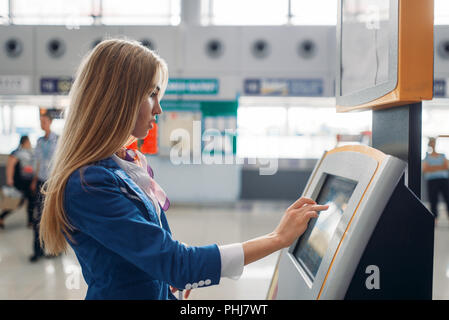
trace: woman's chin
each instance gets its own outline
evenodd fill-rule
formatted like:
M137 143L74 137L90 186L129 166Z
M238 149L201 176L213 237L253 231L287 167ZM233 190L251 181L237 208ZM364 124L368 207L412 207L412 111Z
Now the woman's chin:
M151 126L149 128L141 130L134 130L136 131L132 133L133 136L138 139L142 139L146 138L149 132L153 127L153 124L151 124Z
M146 138L146 137L148 134L149 130L148 129L145 133L137 134L133 135L134 137L138 139L142 139Z

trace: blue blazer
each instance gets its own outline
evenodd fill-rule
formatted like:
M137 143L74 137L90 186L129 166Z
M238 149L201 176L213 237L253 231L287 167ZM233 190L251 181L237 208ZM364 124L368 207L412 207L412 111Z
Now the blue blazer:
M69 222L75 229L71 234L73 238L69 243L78 258L88 288L86 299L176 299L169 289L169 285L180 289L219 284L221 269L221 260L218 245L200 246L186 246L172 238L165 214L161 208L160 222L154 205L144 193L116 163L112 158L107 158L74 171L67 182L64 197L64 206Z

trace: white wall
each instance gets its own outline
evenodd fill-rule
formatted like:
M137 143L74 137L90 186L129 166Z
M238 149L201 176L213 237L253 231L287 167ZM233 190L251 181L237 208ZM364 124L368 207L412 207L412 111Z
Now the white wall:
M158 183L164 190L172 202L194 203L233 202L239 199L241 184L241 166L236 164L222 165L211 165L187 164L175 165L171 163L169 159L155 156L147 156L148 161L154 172L154 177Z
M109 37L126 37L138 40L148 39L155 45L155 49L168 63L171 77L206 77L219 78L221 91L217 96L203 96L202 99L234 99L238 93L242 92L243 80L248 77L295 78L321 78L327 85L323 96L332 96L335 59L335 28L330 26L272 26L268 27L240 26L211 26L205 27L183 24L177 27L171 26L86 26L70 30L62 26L0 26L0 75L20 75L32 77L34 83L27 92L17 92L21 94L41 94L39 80L43 77L70 77L74 75L77 66L95 41ZM12 58L5 53L5 43L13 38L23 45L22 55ZM65 51L60 57L52 57L48 51L49 42L58 39ZM300 56L297 49L304 40L311 40L314 44L313 53L307 57ZM257 40L265 41L268 54L262 58L257 58L253 53L253 46ZM209 54L207 47L211 41L217 41L221 49L218 54ZM183 99L193 99L198 97L184 96Z

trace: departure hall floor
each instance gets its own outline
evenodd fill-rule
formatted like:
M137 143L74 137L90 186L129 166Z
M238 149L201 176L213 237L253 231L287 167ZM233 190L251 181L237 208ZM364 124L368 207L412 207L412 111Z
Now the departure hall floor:
M44 258L33 264L28 261L32 245L32 230L27 228L25 211L22 207L5 221L6 228L0 231L0 299L84 299L87 287L82 277L78 263L73 251L55 258L49 259ZM167 214L174 238L191 245L202 245L214 243L225 244L240 242L268 233L274 229L289 202L240 202L234 205L221 205L212 206L174 205L169 209ZM265 299L279 252L246 266L240 280L222 279L220 285L194 289L188 299L224 299L228 300L241 299L260 300ZM449 223L443 204L440 211L441 215L436 224L435 235L434 285L433 299L449 299Z

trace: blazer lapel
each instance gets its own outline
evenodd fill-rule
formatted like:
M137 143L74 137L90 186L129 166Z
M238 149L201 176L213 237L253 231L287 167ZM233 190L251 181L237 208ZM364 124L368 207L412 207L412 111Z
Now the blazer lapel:
M145 194L137 184L128 176L124 170L120 168L115 168L117 169L113 169L113 173L115 174L124 181L127 185L138 197L143 203L145 206L150 216L154 217L158 221L160 226L162 227L162 224L159 217L155 211L154 205L153 205Z

